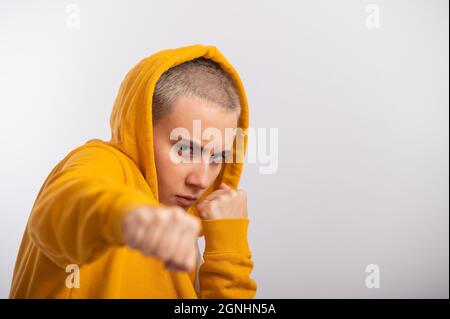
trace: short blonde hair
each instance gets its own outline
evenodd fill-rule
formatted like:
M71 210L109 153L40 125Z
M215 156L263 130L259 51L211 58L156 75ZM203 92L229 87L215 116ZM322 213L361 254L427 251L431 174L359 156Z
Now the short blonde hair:
M226 109L240 112L241 107L238 93L230 76L214 61L204 58L199 58L180 64L170 69L163 73L157 82L153 95L153 103L152 108L153 122L157 121L165 115L170 113L174 102L180 97L189 94L202 98L217 104Z

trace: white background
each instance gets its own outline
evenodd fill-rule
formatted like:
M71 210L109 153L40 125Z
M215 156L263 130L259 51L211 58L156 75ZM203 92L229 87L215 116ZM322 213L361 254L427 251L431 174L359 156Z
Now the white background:
M279 128L278 171L272 175L260 175L260 164L246 164L241 186L249 193L250 240L255 266L252 275L258 284L257 298L449 298L449 190L448 1L236 1L179 1L4 1L0 2L0 146L0 297L7 298L17 251L28 216L38 191L48 173L70 150L92 138L110 139L109 115L120 84L127 71L143 58L159 50L197 43L217 46L240 73L248 94L252 128ZM380 289L369 289L365 286L366 268L370 263L380 266ZM68 29L66 6L73 3L80 9L80 29ZM368 29L366 6L371 3L379 6L380 28Z

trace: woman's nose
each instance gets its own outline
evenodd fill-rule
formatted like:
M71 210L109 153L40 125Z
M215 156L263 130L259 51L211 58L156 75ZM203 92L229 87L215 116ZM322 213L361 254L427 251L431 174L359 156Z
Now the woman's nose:
M209 180L210 176L209 167L208 163L200 163L196 164L192 164L194 165L193 169L189 174L187 178L187 184L193 186L197 187L201 189L205 189L209 187Z

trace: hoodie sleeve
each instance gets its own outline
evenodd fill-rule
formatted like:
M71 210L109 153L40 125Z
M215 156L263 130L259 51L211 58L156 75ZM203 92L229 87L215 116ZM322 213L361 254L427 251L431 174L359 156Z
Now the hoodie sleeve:
M235 299L242 298L249 299L255 296L257 287L256 282L250 278L250 274L253 268L253 263L248 243L247 234L249 219L232 218L234 219L203 220L202 223L203 232L205 239L204 261L199 270L199 277L200 287L199 298L212 299L210 298L218 299L231 298Z
M143 205L152 205L151 198L140 191L124 184L123 170L120 160L112 151L101 147L89 146L76 151L71 155L60 169L49 177L39 194L31 213L28 225L28 231L33 241L47 257L60 267L65 267L71 263L80 264L87 263L95 259L113 245L122 245L122 221L124 216L134 208Z

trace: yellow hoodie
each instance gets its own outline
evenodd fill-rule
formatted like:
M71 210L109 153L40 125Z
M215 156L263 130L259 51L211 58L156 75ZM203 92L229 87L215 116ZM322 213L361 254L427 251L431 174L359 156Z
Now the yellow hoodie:
M198 270L187 272L166 270L162 261L156 258L145 256L139 252L123 245L121 229L123 217L135 207L143 205L159 205L156 169L154 164L152 118L152 94L157 81L163 72L176 65L200 57L208 58L218 63L232 77L239 92L242 110L238 126L244 129L248 127L248 106L244 88L237 72L215 46L192 45L185 47L161 51L141 61L127 75L121 85L110 119L112 134L110 141L90 140L72 151L53 168L40 190L34 204L25 230L15 266L10 294L10 298L253 298L256 292L256 282L249 277L253 267L247 236L249 219L202 220L202 234L205 239L204 261ZM236 189L242 170L242 163L224 163L218 178L202 197L217 189L222 180ZM233 147L239 156L243 156L247 141L245 137L244 150ZM195 205L187 213L199 217ZM198 292L194 288L197 274L200 288ZM77 276L79 287L69 279Z

